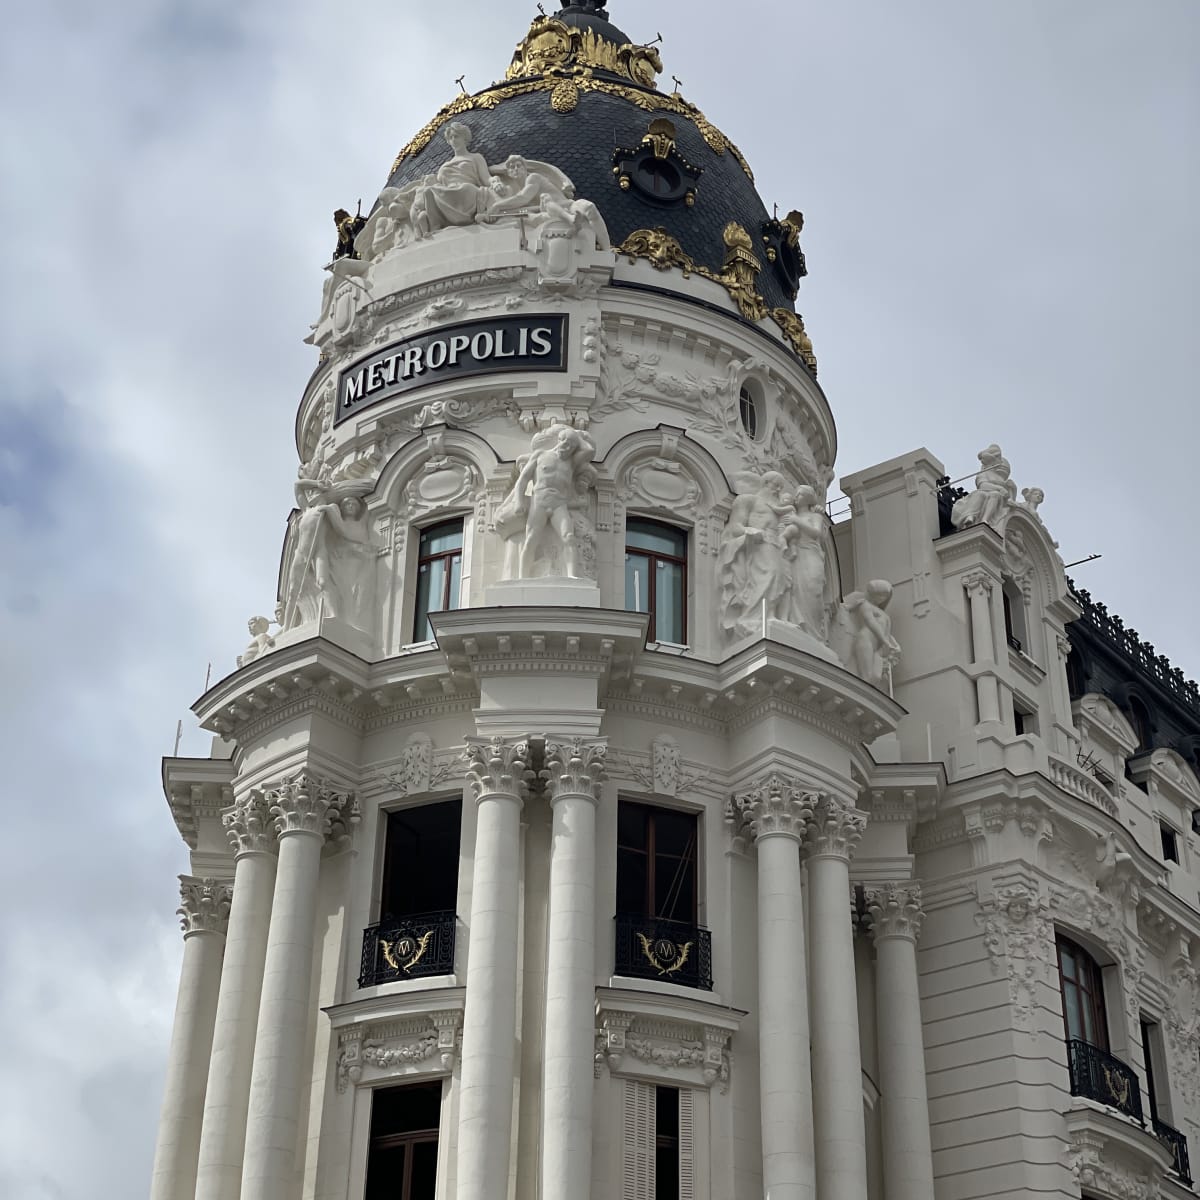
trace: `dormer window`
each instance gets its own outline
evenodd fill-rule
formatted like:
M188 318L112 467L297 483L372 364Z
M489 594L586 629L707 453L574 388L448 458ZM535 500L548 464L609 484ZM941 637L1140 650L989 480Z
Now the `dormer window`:
M1137 751L1149 750L1152 745L1152 725L1148 708L1137 696L1129 696L1127 715L1138 740Z

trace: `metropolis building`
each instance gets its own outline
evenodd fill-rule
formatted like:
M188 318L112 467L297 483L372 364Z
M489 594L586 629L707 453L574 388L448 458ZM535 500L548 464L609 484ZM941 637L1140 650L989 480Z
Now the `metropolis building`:
M988 445L964 491L926 448L838 478L850 508L831 520L836 428L796 300L805 271L798 197L762 198L736 144L665 79L659 48L627 37L594 0L536 17L501 82L454 99L404 147L369 215L338 214L338 244L309 339L320 358L298 404L296 506L287 519L274 620L256 616L238 666L194 703L212 756L165 760L163 785L191 864L182 881L183 966L152 1185L153 1200L1170 1200L1192 1195L1188 1152L1200 1134L1200 697L1195 686L1066 576L1033 485L1019 491L1000 448Z

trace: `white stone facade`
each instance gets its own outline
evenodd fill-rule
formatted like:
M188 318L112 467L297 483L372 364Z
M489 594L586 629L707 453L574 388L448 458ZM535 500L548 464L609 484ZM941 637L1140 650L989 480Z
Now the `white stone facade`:
M997 447L948 535L938 525L939 463L924 449L841 479L852 510L834 526L822 514L837 449L833 415L814 375L771 320L748 321L720 283L615 254L587 216L556 246L551 227L499 218L404 239L367 227L375 258L337 260L312 339L323 358L302 396L296 427L301 470L280 573L279 630L259 624L238 666L194 705L215 741L211 760L167 759L163 786L193 859L184 887L185 963L153 1186L157 1200L363 1200L376 1090L421 1080L442 1082L436 1193L439 1200L650 1200L654 1193L653 1088L679 1089L678 1195L689 1200L907 1200L1094 1196L1121 1200L1188 1195L1160 1138L1113 1108L1071 1092L1054 932L1085 945L1103 968L1111 1053L1133 1067L1149 1109L1139 1018L1153 1019L1164 1038L1156 1074L1159 1116L1195 1144L1200 1136L1200 845L1191 831L1200 787L1191 765L1168 749L1137 758L1138 737L1109 698L1068 694L1066 625L1080 615L1033 494L1018 504ZM696 815L697 923L711 938L711 988L616 970L617 806L622 799ZM387 814L457 796L464 801L452 957L444 974L359 987L363 931L379 922ZM405 338L512 316L565 319L566 370L504 371L430 382L337 420L342 369ZM668 523L687 534L686 643L647 642L647 616L626 610L625 529L637 517ZM419 531L454 517L463 520L461 588L426 642L416 627ZM525 543L541 487L555 509L541 543ZM1159 823L1180 829L1179 864L1162 862ZM1002 601L1007 587L1022 637L1010 644ZM753 437L741 417L745 390L756 409ZM556 477L561 430L571 463Z

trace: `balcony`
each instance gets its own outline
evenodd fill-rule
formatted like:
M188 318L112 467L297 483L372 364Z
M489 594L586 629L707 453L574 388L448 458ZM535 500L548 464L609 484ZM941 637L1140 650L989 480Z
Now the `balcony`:
M1192 1181L1187 1141L1186 1136L1171 1126L1155 1117L1152 1121L1154 1134L1172 1155L1174 1172L1184 1184L1191 1187Z
M1116 1057L1087 1042L1074 1039L1067 1041L1068 1061L1072 1094L1109 1106L1142 1125L1143 1119L1139 1081L1133 1069Z
M439 911L396 918L388 917L364 931L359 988L431 976L447 975L453 972L457 914L452 911Z
M711 931L698 926L656 918L643 917L625 914L615 917L616 940L614 975L655 980L696 989L712 991Z

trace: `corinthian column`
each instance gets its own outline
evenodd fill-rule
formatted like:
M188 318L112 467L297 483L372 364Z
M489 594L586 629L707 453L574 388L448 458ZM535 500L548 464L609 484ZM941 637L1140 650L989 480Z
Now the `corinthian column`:
M577 1200L590 1194L595 1025L595 940L596 806L605 768L606 741L575 741L547 745L544 775L553 813L550 877L543 1090L542 1197L546 1200Z
M866 1161L861 1059L850 901L849 860L865 828L866 816L832 795L819 799L810 836L808 862L810 915L813 1088L820 1101L815 1110L815 1129L818 1200L867 1200Z
M919 884L888 884L868 893L867 900L876 951L877 1010L885 1191L886 1200L926 1200L934 1194L932 1159L922 1025L917 969L916 944L923 919Z
M467 740L467 778L477 804L477 826L474 858L460 1092L457 1200L494 1200L507 1194L511 1132L517 985L520 827L528 753L527 742L496 738Z
M222 818L235 852L234 890L219 991L199 1153L196 1200L239 1200L253 1057L276 872L276 829L265 795L255 789Z
M735 806L744 831L754 836L758 860L758 952L759 1052L764 1196L774 1200L812 1200L816 1196L813 1109L810 1064L810 1039L805 968L805 930L799 851L817 798L774 772L752 789L736 797Z
M181 905L178 910L184 933L184 952L151 1185L151 1200L180 1200L193 1195L196 1183L197 1162L224 943L232 891L228 882L180 876Z
M286 779L267 795L278 836L278 858L251 1075L240 1200L293 1200L298 1193L296 1153L301 1112L301 1096L306 1074L317 893L322 848L334 817L349 803L349 797L334 792L325 784L304 774Z

